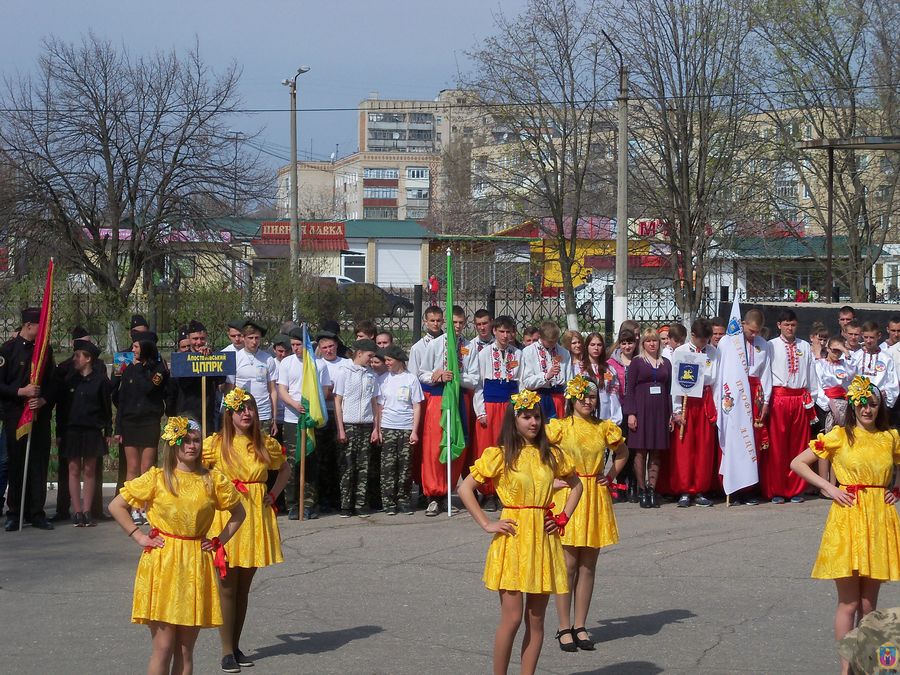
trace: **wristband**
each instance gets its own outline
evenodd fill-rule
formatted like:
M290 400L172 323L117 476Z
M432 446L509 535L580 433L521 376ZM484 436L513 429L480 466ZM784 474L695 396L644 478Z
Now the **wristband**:
M127 535L131 538L135 532L139 530L140 528L139 526L135 526L135 528Z
M271 507L276 515L279 513L278 506L277 508L276 501L276 496L272 493L274 492L268 492L267 494L269 497L271 501L270 507Z
M900 488L896 487L893 487L890 491L895 497L896 498L900 499Z
M557 524L559 536L564 536L565 526L569 521L569 516L563 511L554 518L554 520Z
M221 547L222 545L220 541L219 537L214 537L210 539L210 542L212 546L214 551Z

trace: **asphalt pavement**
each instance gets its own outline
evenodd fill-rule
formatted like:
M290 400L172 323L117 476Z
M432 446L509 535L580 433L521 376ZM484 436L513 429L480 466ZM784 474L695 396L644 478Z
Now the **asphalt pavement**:
M556 618L551 601L539 672L548 674L765 673L821 674L838 671L831 626L836 598L833 583L808 578L830 502L814 499L798 504L678 509L673 503L651 511L629 504L616 506L621 542L600 554L597 582L587 628L597 642L597 652L562 653L555 644ZM490 673L492 639L499 613L498 596L482 587L481 576L489 539L465 513L427 519L421 511L412 516L379 514L367 520L326 516L299 524L280 517L285 563L261 570L255 580L241 649L257 661L249 675L302 673L327 674L456 675ZM0 532L0 672L21 674L144 673L150 649L149 629L130 623L132 584L140 549L111 521L86 530L62 524L53 531ZM197 673L220 673L217 631L203 630L195 651ZM900 606L900 585L883 586L880 607ZM516 654L509 672L518 672Z

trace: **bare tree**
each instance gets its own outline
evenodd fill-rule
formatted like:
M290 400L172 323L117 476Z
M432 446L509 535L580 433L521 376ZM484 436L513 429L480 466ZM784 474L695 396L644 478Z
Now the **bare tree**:
M624 57L630 69L633 95L639 100L630 107L630 198L651 218L662 222L662 232L657 236L671 248L671 267L677 305L687 323L696 316L704 301L704 280L717 248L744 216L737 190L741 163L754 153L742 121L753 108L740 94L746 86L740 63L747 49L749 9L743 0L625 0L616 14Z
M112 304L124 308L144 268L166 254L172 241L181 242L203 230L205 218L231 212L235 204L251 203L271 185L271 176L259 168L258 157L242 151L227 124L238 109L239 70L233 65L220 74L212 74L195 48L182 56L171 51L138 58L90 34L77 45L49 37L39 60L39 75L8 81L0 119L1 159L16 178L16 198L11 223L18 237L53 251L69 268L85 273Z
M755 31L766 48L758 64L758 81L767 93L763 112L774 132L769 138L770 153L778 175L787 177L795 189L779 195L775 204L785 215L818 225L823 232L827 226L827 154L822 151L799 151L793 145L801 139L900 134L898 117L900 57L895 38L900 27L900 2L863 0L838 0L830 3L819 0L767 0L759 4L754 15ZM833 272L837 281L845 286L854 302L866 299L872 267L881 255L891 218L896 218L898 206L895 196L900 175L896 152L885 154L867 150L839 150L835 152L834 193L835 217L834 235L846 238L846 254L836 258ZM810 252L824 266L828 265L823 255L809 246Z
M557 258L562 278L568 326L578 328L573 283L573 267L576 262L577 226L580 216L590 214L594 187L589 167L596 158L597 137L609 128L609 115L600 102L610 98L603 60L609 57L597 21L597 3L572 0L530 0L521 14L511 19L499 12L495 17L495 33L469 54L475 69L463 86L474 91L490 109L499 143L473 152L473 179L475 195L495 220L533 221L543 230Z

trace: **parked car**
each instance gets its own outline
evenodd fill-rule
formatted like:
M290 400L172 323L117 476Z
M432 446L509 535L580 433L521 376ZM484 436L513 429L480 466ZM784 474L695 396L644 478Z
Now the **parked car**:
M338 286L342 286L348 284L353 284L357 282L350 277L339 275L323 275L319 277L320 281L333 282Z
M338 285L338 291L343 296L345 312L351 316L365 318L376 316L403 317L410 315L413 311L414 307L413 303L404 296L389 292L373 284L367 283L353 283Z

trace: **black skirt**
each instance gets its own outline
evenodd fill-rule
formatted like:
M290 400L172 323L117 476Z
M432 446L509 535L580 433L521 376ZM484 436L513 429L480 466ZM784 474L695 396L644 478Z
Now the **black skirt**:
M100 429L81 427L71 427L67 430L64 440L64 444L60 451L63 456L69 459L99 457L108 453L107 443Z
M127 422L123 420L121 424L122 445L127 447L146 448L157 448L159 444L161 432L159 419L154 419L149 422L133 423Z

